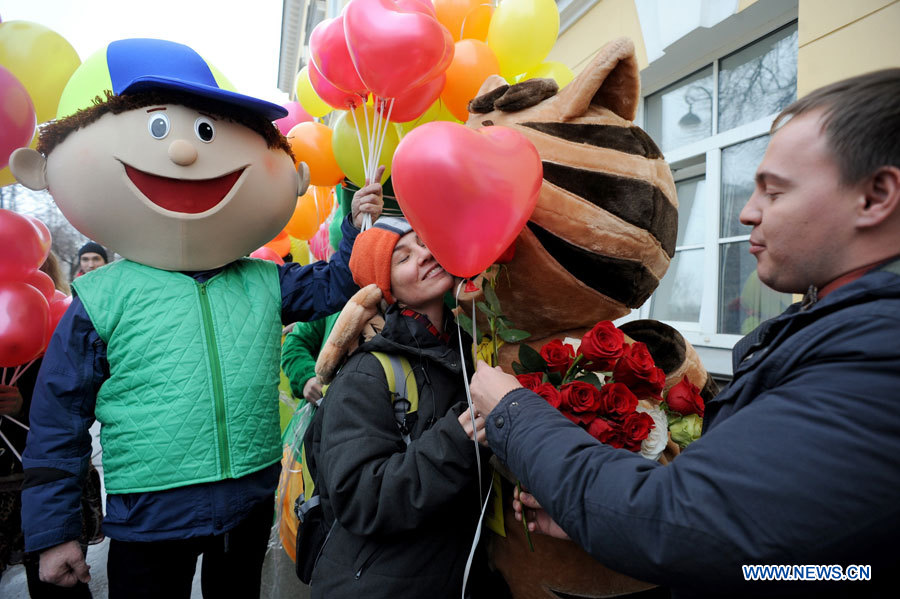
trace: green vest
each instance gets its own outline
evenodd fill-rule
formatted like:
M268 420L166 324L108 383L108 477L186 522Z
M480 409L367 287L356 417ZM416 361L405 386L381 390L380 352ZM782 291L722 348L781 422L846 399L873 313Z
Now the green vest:
M219 274L202 284L182 273L160 270L123 259L78 278L73 285L101 339L106 343L110 376L98 390L95 414L100 423L105 483L109 493L147 492L244 476L276 462L281 458L278 393L281 328L281 293L277 267L271 262L243 258L226 266Z

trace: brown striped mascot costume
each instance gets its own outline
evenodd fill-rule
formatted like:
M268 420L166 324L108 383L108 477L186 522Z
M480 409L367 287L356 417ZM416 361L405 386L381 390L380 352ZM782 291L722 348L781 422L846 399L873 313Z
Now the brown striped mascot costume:
M506 275L497 278L494 285L506 316L533 336L527 342L537 349L551 338L580 337L600 320L620 318L646 302L664 276L674 253L677 229L677 197L671 172L658 147L645 132L633 124L639 99L639 74L631 40L621 39L608 43L573 81L560 91L552 80L534 80L510 86L498 76L489 77L469 105L468 127L499 125L515 129L531 139L542 159L544 179L538 202L529 222L516 241L515 254ZM491 534L491 555L494 565L503 573L516 599L621 596L652 587L603 567L572 543L532 534L535 552L529 550L521 525L512 518L510 482L504 482L502 489L506 537ZM667 388L687 376L709 400L716 389L693 349L676 330L660 322L643 320L621 325L627 336L646 343L658 365L667 373ZM515 345L501 347L501 362L507 370L518 353Z

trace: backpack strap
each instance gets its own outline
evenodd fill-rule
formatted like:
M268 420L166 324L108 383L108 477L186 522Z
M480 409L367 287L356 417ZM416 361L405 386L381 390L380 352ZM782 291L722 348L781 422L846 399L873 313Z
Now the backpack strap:
M408 446L410 442L410 427L407 416L418 411L418 390L413 371L409 361L405 356L380 352L371 352L379 361L384 369L394 411L395 419L404 441Z

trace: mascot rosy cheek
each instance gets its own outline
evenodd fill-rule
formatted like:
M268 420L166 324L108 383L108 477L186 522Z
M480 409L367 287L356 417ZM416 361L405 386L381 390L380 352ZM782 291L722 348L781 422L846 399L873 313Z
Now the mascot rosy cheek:
M62 95L57 120L46 126L37 150L21 149L11 160L11 168L21 183L35 190L48 188L63 214L81 232L132 261L165 270L194 271L219 267L255 250L279 233L292 214L298 194L305 190L308 178L303 164L299 178L290 149L271 121L285 115L283 107L236 93L224 77L188 46L159 40L131 39L113 42L90 58L74 73Z

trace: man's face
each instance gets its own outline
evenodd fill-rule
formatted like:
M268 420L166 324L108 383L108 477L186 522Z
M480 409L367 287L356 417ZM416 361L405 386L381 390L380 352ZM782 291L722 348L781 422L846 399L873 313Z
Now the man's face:
M80 268L82 272L86 273L96 269L106 264L106 262L100 254L92 252L86 252L80 256Z
M750 237L750 253L757 257L759 279L778 292L804 293L811 284L820 288L845 272L843 261L854 231L853 216L857 199L861 193L857 186L842 186L838 167L826 143L826 137L821 128L819 112L812 112L792 119L774 134L757 172L755 191L741 212L740 222L753 227Z
M292 160L282 149L269 149L261 135L242 125L179 105L170 104L149 106L117 114L109 114L71 134L47 158L47 179L51 193L65 216L79 231L129 259L166 270L201 270L221 266L264 245L279 233L297 205L298 177Z
M413 231L402 236L395 247L391 259L391 294L402 304L415 309L420 309L435 301L441 301L443 294L452 288L454 278L440 266L427 248Z

